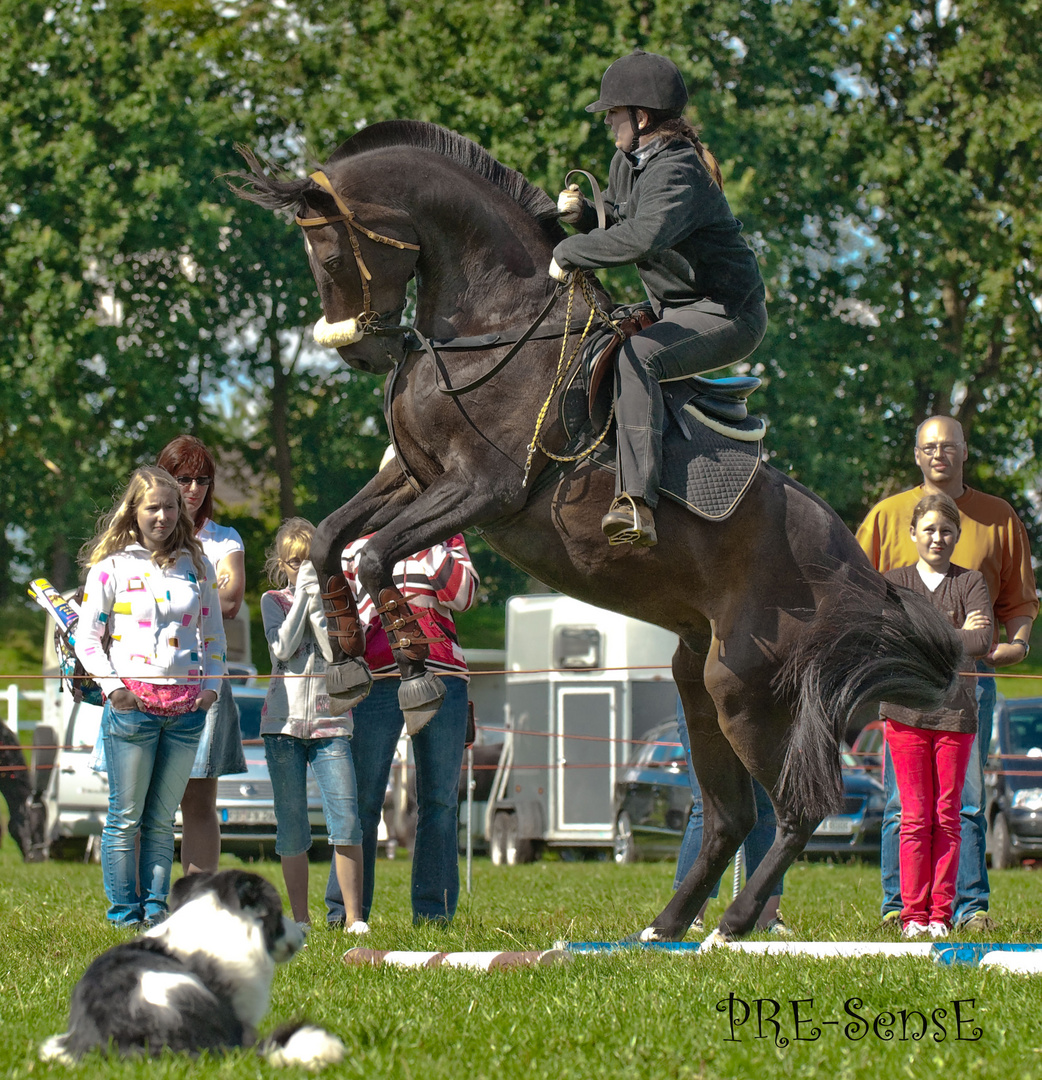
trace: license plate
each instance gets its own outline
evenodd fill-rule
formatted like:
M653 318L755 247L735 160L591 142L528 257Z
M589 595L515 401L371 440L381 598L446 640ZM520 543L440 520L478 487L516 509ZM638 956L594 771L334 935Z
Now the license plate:
M824 819L815 830L815 834L821 836L850 836L855 832L858 826L857 819L842 815L835 815Z
M275 819L273 811L264 809L221 809L221 822L233 824L275 824Z

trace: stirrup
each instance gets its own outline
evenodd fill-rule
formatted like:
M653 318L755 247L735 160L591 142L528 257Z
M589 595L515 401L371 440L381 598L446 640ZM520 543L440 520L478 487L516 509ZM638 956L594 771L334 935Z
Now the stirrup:
M657 542L657 536L652 509L646 506L646 518L641 512L632 496L624 492L615 498L607 514L602 518L601 527L607 537L610 546L620 546L626 544L637 546L654 546Z

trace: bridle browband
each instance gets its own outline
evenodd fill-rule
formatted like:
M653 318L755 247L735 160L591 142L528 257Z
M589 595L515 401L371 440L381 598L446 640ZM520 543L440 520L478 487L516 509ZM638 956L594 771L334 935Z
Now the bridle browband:
M356 230L376 242L402 250L420 250L420 246L376 233L360 224L351 210L339 196L326 175L319 169L308 177L333 198L340 213L334 216L303 218L297 214L294 221L303 228L314 227L341 222L346 226L362 287L364 311L357 321L363 332L375 329L381 316L372 310L369 283L372 277L362 256Z

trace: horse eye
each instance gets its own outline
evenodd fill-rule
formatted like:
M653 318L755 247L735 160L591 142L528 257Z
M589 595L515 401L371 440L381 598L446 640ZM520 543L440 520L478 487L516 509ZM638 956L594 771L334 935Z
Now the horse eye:
M327 270L332 271L338 270L342 265L342 258L338 255L330 258L325 261L325 266Z

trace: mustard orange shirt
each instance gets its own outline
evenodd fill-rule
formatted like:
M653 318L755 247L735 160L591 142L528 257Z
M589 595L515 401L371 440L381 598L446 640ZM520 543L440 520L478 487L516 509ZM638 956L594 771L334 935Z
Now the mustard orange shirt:
M998 640L998 627L1014 617L1037 617L1039 605L1026 530L1011 506L1001 499L965 486L963 493L956 501L961 517L961 534L952 555L952 562L966 568L977 570L983 575L993 607L995 624L993 640ZM916 504L927 493L921 485L883 500L871 509L857 531L856 538L879 572L916 563L919 556L910 534L911 515Z

